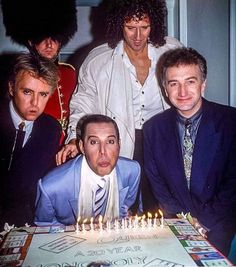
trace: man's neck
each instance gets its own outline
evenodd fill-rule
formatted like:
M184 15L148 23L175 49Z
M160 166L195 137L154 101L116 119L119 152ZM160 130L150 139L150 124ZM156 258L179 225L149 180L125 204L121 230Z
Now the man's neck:
M136 51L131 48L124 42L124 50L128 56L130 60L141 59L148 59L148 45L146 45L143 49Z

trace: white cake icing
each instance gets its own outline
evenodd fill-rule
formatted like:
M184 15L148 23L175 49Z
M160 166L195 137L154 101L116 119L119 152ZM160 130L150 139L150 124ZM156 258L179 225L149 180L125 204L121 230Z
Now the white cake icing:
M60 227L34 227L11 231L7 237L0 251L0 266L11 266L7 264L14 260L18 260L18 265L10 265L13 266L36 267L79 267L118 266L141 267L149 267L166 266L171 267L204 265L205 266L231 266L229 261L220 255L204 238L200 236L190 224L185 220L171 219L173 220L166 220L164 227L161 227L159 222L149 221L139 221L138 225L132 222L129 225L129 220L121 222L118 226L114 223L102 225L79 225L77 232L75 226ZM6 253L1 257L1 253Z

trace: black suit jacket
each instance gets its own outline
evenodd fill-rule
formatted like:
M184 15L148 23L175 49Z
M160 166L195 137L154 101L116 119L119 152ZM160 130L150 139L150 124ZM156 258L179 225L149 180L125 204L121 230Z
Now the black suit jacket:
M236 109L231 107L221 105L207 101L203 99L202 116L195 143L193 157L191 177L191 187L189 192L185 176L180 140L176 120L176 110L172 108L160 114L155 116L146 123L144 127L144 134L145 168L152 187L153 192L166 216L171 216L182 211L185 213L190 212L192 216L197 217L200 222L211 230L209 236L216 234L215 240L225 233L228 237L223 236L222 238L225 244L229 245L232 234L235 228L236 206Z
M48 115L42 114L39 118L35 120L31 134L25 145L14 160L12 162L10 170L8 172L8 167L16 131L11 118L9 108L9 102L3 102L0 107L0 182L0 228L3 226L4 222L18 226L24 225L26 222L31 223L33 222L37 183L39 179L43 177L51 168L55 166L55 156L59 148L59 142L61 131L60 125L55 119Z

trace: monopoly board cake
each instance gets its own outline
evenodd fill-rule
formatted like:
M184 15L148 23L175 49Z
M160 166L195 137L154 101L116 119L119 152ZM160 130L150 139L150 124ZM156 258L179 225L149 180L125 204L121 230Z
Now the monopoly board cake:
M61 227L30 227L12 231L9 233L1 247L0 266L48 267L65 267L72 266L76 267L97 266L141 266L145 267L164 266L231 266L230 262L225 258L202 237L195 230L186 220L165 220L164 225L149 223L133 225L128 223L126 224L120 224L104 225L96 227L87 225L80 225L77 229L73 226Z

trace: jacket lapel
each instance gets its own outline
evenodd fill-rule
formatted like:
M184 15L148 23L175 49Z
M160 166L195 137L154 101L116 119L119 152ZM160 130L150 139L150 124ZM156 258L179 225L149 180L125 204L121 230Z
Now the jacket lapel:
M210 110L205 113L203 109L203 114L196 138L193 157L191 181L191 189L192 193L196 193L196 195L200 195L202 192L207 181L207 177L215 155L218 145L219 147L220 134L216 132L214 122L212 118Z
M177 126L176 117L176 112L172 112L166 122L168 121L167 128L163 129L163 143L165 146L162 153L164 160L168 165L168 183L172 184L175 189L181 200L184 195L184 201L181 202L185 204L187 210L193 210L192 201L190 193L187 186L187 182L185 176L183 161L181 145Z

